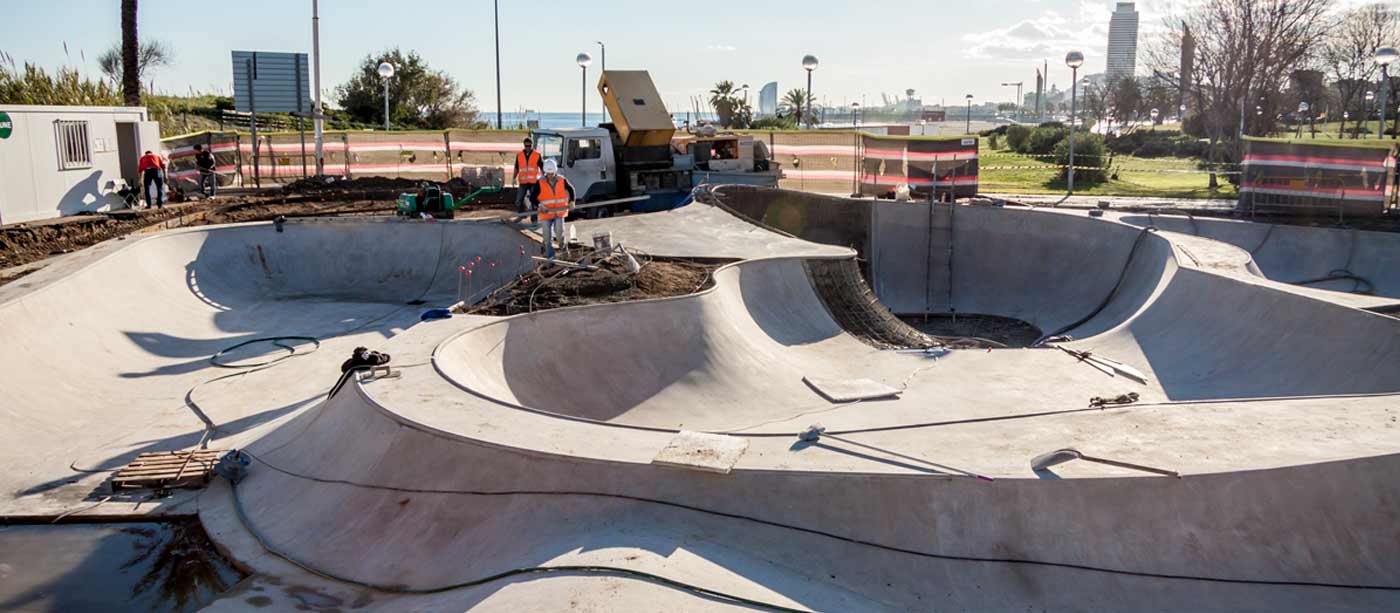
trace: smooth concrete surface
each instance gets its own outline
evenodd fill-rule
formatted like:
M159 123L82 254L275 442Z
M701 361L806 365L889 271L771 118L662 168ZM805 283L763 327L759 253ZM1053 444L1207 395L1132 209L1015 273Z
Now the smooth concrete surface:
M1383 304L1400 304L1400 245L1400 234L1346 229L1297 226L1181 216L1123 214L1118 218L1128 224L1152 227L1211 239L1239 247L1250 255L1259 273L1270 279L1292 284L1326 278L1335 271L1348 271L1369 281L1370 286L1348 279L1309 283L1306 287L1353 295L1359 290L1372 290L1368 296Z
M448 587L516 568L586 564L631 569L780 606L816 610L1382 610L1400 607L1400 490L1394 484L1400 450L1395 399L1398 320L1334 303L1253 274L1239 248L1197 237L1046 211L957 208L930 242L944 220L903 209L866 212L866 239L828 247L770 232L703 204L672 213L588 222L653 255L742 259L717 271L715 287L691 296L554 310L500 319L473 316L419 323L421 310L457 299L457 266L478 256L511 271L538 247L507 226L485 223L352 220L196 229L103 245L25 277L28 286L0 292L0 338L17 350L0 357L0 383L19 400L0 408L11 427L0 433L4 512L192 512L191 499L111 501L90 509L101 475L80 476L69 467L111 467L143 450L194 446L206 431L192 404L216 427L212 447L243 447L260 459L236 489L219 479L197 500L197 511L216 544L258 575L214 606L215 610L275 605L368 608L719 610L734 604L631 577L536 573L428 595L400 592ZM1075 346L1126 362L1150 374L1146 384L1106 375L1055 349L957 351L939 358L882 352L857 342L837 327L805 275L801 259L852 257L852 244L864 245L878 291L935 311L930 295L953 293L941 306L1017 314L1049 329L1083 319L1125 278L1104 309L1071 331ZM680 427L745 436L750 446L726 475L651 464ZM216 369L207 358L234 343L272 335L316 336L321 349L260 369ZM905 390L898 400L833 405L800 381L806 375L875 380ZM399 377L352 382L323 400L351 346L390 351ZM1076 461L1035 474L1029 458L1060 447L1180 471L1180 480ZM1139 406L1087 409L1089 396L1139 392ZM281 348L259 344L229 357L245 365L282 356ZM912 225L926 237L901 261L896 237ZM829 428L820 442L800 444L794 434L816 421ZM257 542L256 533L275 551L340 581L310 575ZM472 294L507 280L473 281ZM930 263L930 244L953 257Z

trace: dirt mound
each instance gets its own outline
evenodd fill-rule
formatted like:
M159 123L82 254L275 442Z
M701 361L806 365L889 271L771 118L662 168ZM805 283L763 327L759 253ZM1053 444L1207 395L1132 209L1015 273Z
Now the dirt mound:
M336 177L307 177L282 186L285 193L301 193L334 191L339 192L362 191L407 191L416 190L422 181L400 178L369 177L355 178L347 180Z
M580 255L576 248L575 255L579 262L590 261L590 269L584 269L561 264L546 263L496 291L466 312L474 314L505 316L534 311L579 305L620 302L690 294L713 285L712 272L718 265L678 260L644 260L638 272L628 272L624 257L615 254L599 261L587 254Z
M176 217L188 212L187 208L168 207L164 209L143 210L119 216L99 215L83 215L56 221L30 224L18 224L0 229L0 269L22 265L52 256L82 249L97 243L133 232L147 226Z

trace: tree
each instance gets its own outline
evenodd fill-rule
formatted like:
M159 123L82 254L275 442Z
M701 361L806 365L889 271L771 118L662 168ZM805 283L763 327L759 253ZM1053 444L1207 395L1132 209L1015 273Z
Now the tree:
M136 72L138 76L138 82L144 79L149 70L170 65L173 61L174 53L170 46L161 41L150 41L139 44ZM99 56L97 62L102 73L115 84L123 83L124 71L124 57L121 43L114 45Z
M1367 111L1361 103L1364 91L1374 86L1376 66L1372 60L1375 50L1388 41L1394 40L1397 28L1396 13L1380 3L1354 9L1344 14L1326 38L1322 53L1322 60L1332 79L1338 105L1342 110L1338 138L1344 134L1347 114L1357 117L1358 123L1364 123Z
M337 103L354 122L377 123L383 121L384 83L377 71L379 64L385 61L395 65L395 74L389 83L390 123L401 128L438 129L475 127L477 114L473 92L463 88L445 72L432 70L417 53L394 48L379 54L366 56L349 81L336 88Z
M742 100L738 97L733 82L724 80L717 83L710 93L709 104L714 110L721 126L727 128L732 127L735 122L735 115Z
M807 95L806 90L795 88L788 91L780 102L780 111L789 116L793 117L800 126L804 121L810 125L814 123L811 118L805 116L807 109L815 105L815 100Z
M1107 89L1106 94L1107 98L1106 103L1110 116L1121 126L1126 126L1126 122L1137 115L1141 109L1144 97L1139 82L1136 78L1129 76L1114 80Z
M141 83L139 65L139 50L137 30L137 0L122 0L121 9L122 89L124 105L129 106L141 106Z
M1247 112L1261 98L1279 98L1291 72L1302 67L1311 52L1320 46L1327 29L1330 0L1200 0L1180 19L1170 19L1160 42L1148 48L1147 59L1163 75L1173 75L1191 100L1201 126L1211 141L1210 154L1219 163L1223 147L1216 147L1217 142L1234 141L1237 158L1243 153L1237 135L1258 135L1273 124L1274 116ZM1181 83L1178 61L1181 55L1181 43L1188 30L1195 40L1194 69L1186 83ZM1211 172L1211 188L1218 185L1216 174Z

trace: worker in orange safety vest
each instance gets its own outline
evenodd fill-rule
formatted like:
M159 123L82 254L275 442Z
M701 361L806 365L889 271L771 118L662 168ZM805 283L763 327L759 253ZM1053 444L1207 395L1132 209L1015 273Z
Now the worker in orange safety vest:
M523 149L517 153L513 173L517 187L515 203L519 214L525 212L527 204L526 195L530 188L542 177L542 157L540 153L533 149L533 140L527 136L523 141ZM536 220L532 217L532 223Z
M539 216L544 225L541 229L546 251L545 256L551 259L555 257L554 239L556 235L562 248L567 248L567 236L565 232L565 221L575 202L575 188L562 176L558 174L558 163L552 159L546 159L543 164L543 177L531 186L529 196L530 200L535 203L535 208L541 212Z

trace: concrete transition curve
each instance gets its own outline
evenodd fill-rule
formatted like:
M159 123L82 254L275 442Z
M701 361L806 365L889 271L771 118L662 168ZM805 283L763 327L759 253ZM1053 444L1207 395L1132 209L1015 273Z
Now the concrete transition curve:
M73 479L69 463L114 467L141 450L209 445L244 448L256 460L241 484L218 481L199 498L199 515L220 547L262 577L280 577L290 606L293 583L366 608L557 609L580 603L615 609L703 610L770 606L801 610L1053 609L1058 610L1377 610L1400 607L1400 448L1393 394L1400 392L1400 321L1327 296L1338 292L1289 286L1264 256L1205 232L1145 231L1137 219L1095 219L1051 211L858 201L726 186L713 204L579 224L656 256L726 258L712 288L686 297L419 323L421 310L488 292L529 267L538 244L506 225L466 221L325 220L178 230L76 253L0 293L0 388L6 389L0 475L9 512L77 508L94 482ZM914 354L877 350L844 331L811 281L807 263L855 259L884 306L899 314L985 314L1016 318L1075 339L1061 345L1112 358L1146 374L1146 382L1108 374L1053 348ZM652 463L680 429L723 433L745 450L718 474ZM358 377L323 399L348 348L367 344L394 354L397 378ZM1092 455L1177 470L1175 479L1080 462L1032 472L1030 457L1070 445ZM829 403L805 380L871 379L899 390L897 399ZM1089 397L1138 393L1138 405L1088 409ZM1355 259L1346 268L1386 293L1387 276ZM815 421L828 428L823 439L800 443L795 434ZM241 368L232 379L209 356L246 342L223 360ZM237 609L253 602L234 592L213 608ZM285 348L257 339L311 337ZM1295 244L1326 245L1300 232Z

